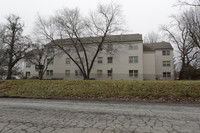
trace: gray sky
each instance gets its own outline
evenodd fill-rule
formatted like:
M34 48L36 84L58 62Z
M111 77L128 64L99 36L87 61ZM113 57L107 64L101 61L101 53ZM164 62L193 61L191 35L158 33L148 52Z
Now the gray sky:
M143 36L152 31L158 31L160 24L169 24L170 20L169 16L173 14L177 14L181 7L174 6L172 5L177 4L177 0L113 0L111 1L116 2L122 6L123 14L126 22L126 26L130 33L138 33L143 34ZM79 7L81 12L85 15L91 10L96 9L98 3L108 3L112 0L1 0L0 17L0 23L5 21L5 17L12 13L19 15L22 19L25 24L25 34L29 34L33 28L34 22L38 13L42 16L46 16L53 15L56 10L66 7L70 8L75 7Z

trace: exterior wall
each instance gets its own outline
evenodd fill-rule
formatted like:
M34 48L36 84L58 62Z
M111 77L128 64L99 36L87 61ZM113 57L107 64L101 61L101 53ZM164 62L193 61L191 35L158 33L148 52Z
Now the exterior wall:
M156 71L156 79L161 80L172 80L174 79L174 75L173 62L173 50L169 49L168 50L170 51L170 55L167 55L163 56L162 53L163 50L167 50L165 49L159 49L161 50L156 50L155 53L156 67L155 65ZM169 78L167 78L163 77L163 72L169 72L171 73L171 77ZM170 61L170 66L168 67L164 67L163 65L163 61Z
M131 43L121 44L117 44L114 46L117 50L115 54L113 56L109 54L103 53L99 54L98 58L99 57L103 57L103 64L97 64L97 62L95 62L94 68L93 68L91 77L93 77L97 79L110 80L110 79L117 80L139 80L143 80L143 46L141 42L137 42L139 43ZM138 63L129 63L129 56L138 56ZM129 74L129 70L138 70L138 74L139 73L137 78L133 76L134 77L130 77ZM138 46L138 50L129 50L129 44L137 44ZM95 77L97 70L103 70L103 76L101 77ZM113 58L113 63L107 63L107 57L111 57L112 56ZM113 72L113 76L107 76L107 70L111 70L111 68Z
M144 80L154 80L156 79L156 75L155 77L156 73L155 67L156 63L155 56L155 51L150 51L146 52L145 50L144 54L144 58L143 62L144 68Z

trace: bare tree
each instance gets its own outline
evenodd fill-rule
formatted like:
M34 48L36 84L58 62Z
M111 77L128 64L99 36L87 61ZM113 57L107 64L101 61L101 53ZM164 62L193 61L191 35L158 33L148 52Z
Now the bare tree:
M200 50L200 18L199 13L200 15L200 9L198 8L192 8L189 10L184 12L183 15L184 20L186 27L189 32L190 37L192 38L194 42L194 46L198 47Z
M32 45L32 50L27 53L26 58L25 58L27 63L29 63L33 64L37 67L39 67L35 69L38 69L38 76L40 80L42 80L45 73L48 68L49 64L54 60L54 58L60 55L61 55L60 50L56 50L56 48L52 46L53 47L45 47L46 41L42 41L44 40L41 38L36 38L35 42Z
M6 75L6 62L5 64L6 60L6 51L4 49L0 49L0 77L2 77Z
M200 6L200 0L193 0L193 2L190 1L192 0L188 1L190 0L180 0L178 1L179 5L183 5L194 6Z
M151 32L147 34L144 38L144 42L147 43L154 43L162 41L161 40L161 39L160 35L154 32Z
M31 43L29 38L25 36L22 36L23 29L24 25L20 22L20 17L17 16L13 14L12 14L7 17L7 22L4 26L4 31L2 35L2 41L5 47L7 54L8 59L7 68L7 79L11 79L13 71L13 68L18 62L19 61L24 58L25 54L28 50L29 48L29 44Z
M6 57L7 53L5 47L5 46L2 41L2 39L4 31L3 25L0 25L0 74L1 78L6 75L6 67L7 63L6 65L7 57L7 55Z
M80 12L77 8L73 9L67 9L59 10L56 15L48 20L46 20L40 17L38 18L38 22L36 26L38 31L42 35L49 39L53 45L58 46L76 65L82 73L84 79L90 79L90 74L94 64L95 60L99 53L101 53L103 48L105 50L105 42L109 43L108 36L114 33L118 33L121 29L122 22L120 6L112 3L107 5L103 5L99 4L96 12L91 12L89 17L85 17L81 16ZM84 44L89 42L91 45Z
M174 21L172 22L174 23L169 26L163 26L161 27L162 29L166 34L170 41L174 44L175 44L175 48L176 48L179 54L179 58L181 58L176 60L180 60L181 67L180 76L179 74L179 79L189 79L190 77L190 73L188 73L188 68L190 68L191 64L197 57L199 52L194 46L194 42L189 35L189 31L188 31L184 21L183 16L174 16L172 17Z

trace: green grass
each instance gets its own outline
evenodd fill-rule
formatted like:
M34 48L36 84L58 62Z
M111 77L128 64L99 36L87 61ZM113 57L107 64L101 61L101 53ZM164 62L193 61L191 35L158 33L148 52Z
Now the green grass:
M137 98L138 99L156 100L157 99L177 101L200 101L200 81L127 81L123 80L119 81L105 81L91 80L87 81L81 80L69 80L71 81L63 80L41 80L43 81L37 80L10 80L6 81L0 81L0 96L19 97L44 98L59 98L64 99L70 97L76 99L96 99L100 100L109 99L127 99L129 100Z

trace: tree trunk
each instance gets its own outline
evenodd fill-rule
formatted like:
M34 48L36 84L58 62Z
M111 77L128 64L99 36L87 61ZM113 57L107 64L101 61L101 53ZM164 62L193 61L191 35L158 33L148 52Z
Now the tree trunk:
M14 65L12 65L13 61L13 54L15 42L15 31L12 31L12 37L10 45L9 57L8 68L7 78L5 79L11 79L12 77L12 69Z
M13 60L11 55L10 53L10 57L8 65L7 78L5 79L9 79L8 80L12 78L12 60Z
M8 80L12 78L12 67L10 65L8 69L7 78L6 79Z
M186 70L185 57L182 57L181 62L182 60L182 65L179 76L179 80L185 80L186 78Z
M85 74L87 75L84 75L84 80L89 80L90 79L90 75L89 74Z
M43 80L43 72L41 71L37 72L39 73L39 80Z
M179 80L183 80L184 78L184 69L183 67L180 71L179 78Z

